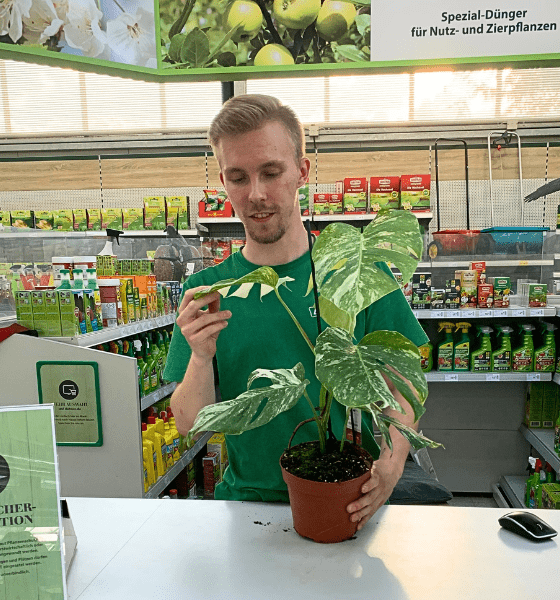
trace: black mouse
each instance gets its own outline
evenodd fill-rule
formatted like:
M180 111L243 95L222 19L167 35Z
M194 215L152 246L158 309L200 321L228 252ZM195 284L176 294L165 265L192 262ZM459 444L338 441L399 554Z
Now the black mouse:
M549 539L557 535L557 531L536 515L534 513L522 511L514 511L501 516L498 521L500 525L506 529L534 541L540 541Z

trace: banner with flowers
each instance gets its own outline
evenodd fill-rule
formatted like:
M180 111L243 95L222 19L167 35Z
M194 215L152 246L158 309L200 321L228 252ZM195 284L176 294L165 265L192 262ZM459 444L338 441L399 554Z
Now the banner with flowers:
M355 72L369 72L373 70L400 71L451 64L459 68L471 68L482 65L555 66L560 64L557 41L560 30L560 1L552 0L529 4L524 0L504 0L500 9L473 6L471 0L449 0L443 5L437 2L423 3L416 0L0 0L0 57L30 60L42 56L42 62L87 64L98 71L158 79L229 80L268 76L320 75Z

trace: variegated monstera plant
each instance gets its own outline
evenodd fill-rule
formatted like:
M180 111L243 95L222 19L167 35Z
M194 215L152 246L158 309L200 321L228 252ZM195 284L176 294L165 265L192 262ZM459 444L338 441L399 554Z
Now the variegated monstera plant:
M375 263L392 263L400 269L404 281L408 281L416 268L422 252L422 241L417 218L408 211L387 210L382 212L361 232L353 226L342 223L333 223L326 227L317 239L312 250L321 317L328 326L318 337L314 346L279 294L279 287L286 284L286 278L280 278L271 267L261 267L239 279L224 280L197 294L197 298L218 290L224 294L247 295L251 285L260 284L267 292L274 291L315 355L315 374L322 386L317 407L306 392L308 382L301 362L290 369L259 369L250 374L247 391L236 398L205 407L199 413L189 435L189 442L201 431L218 431L228 434L238 434L265 424L282 412L291 409L303 395L307 399L313 419L317 424L321 451L325 452L330 410L333 400L345 405L348 416L351 409L357 408L370 412L375 424L391 449L390 425L394 425L415 449L440 446L383 412L386 407L405 412L388 388L383 375L389 378L411 406L417 421L425 410L423 405L428 393L426 380L420 366L420 355L416 345L396 331L374 331L357 342L353 336L357 314L376 301L398 288L398 283ZM269 378L271 386L251 389L252 383L259 378ZM403 377L407 379L416 392L404 381ZM308 293L313 289L310 281Z

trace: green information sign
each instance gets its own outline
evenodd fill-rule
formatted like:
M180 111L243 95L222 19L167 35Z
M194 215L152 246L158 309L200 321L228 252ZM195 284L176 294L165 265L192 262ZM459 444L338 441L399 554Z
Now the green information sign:
M35 406L0 407L0 600L62 600L66 597L65 592L64 559L62 549L62 526L61 522L58 473L54 440L54 427L53 406Z
M101 446L103 442L98 371L98 366L96 362L86 362L42 361L37 363L37 371L39 402L43 404L53 404L57 445Z

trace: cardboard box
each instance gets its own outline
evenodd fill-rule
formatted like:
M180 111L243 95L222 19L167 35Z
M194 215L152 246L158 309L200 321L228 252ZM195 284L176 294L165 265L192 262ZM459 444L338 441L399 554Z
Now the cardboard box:
M529 384L526 396L524 424L529 428L542 428L543 393L543 387L539 383L533 382Z
M431 296L432 292L431 289L412 289L412 309L431 309Z
M460 308L460 301L461 297L460 290L460 279L452 279L446 281L445 288L446 293L445 304L445 309L450 310L455 310Z
M349 177L344 179L343 186L344 191L343 196L344 213L349 214L363 214L367 213L368 207L368 186L366 177Z
M493 289L493 285L484 283L485 284L478 284L477 288L478 308L492 308L494 302Z
M184 196L171 196L165 197L166 207L166 221L167 225L172 225L179 230L184 230L189 229L188 202L188 197Z
M476 308L478 300L478 288L477 290L478 275L477 271L471 270L465 270L461 272L461 308Z
M470 270L476 270L478 274L478 284L482 284L486 283L486 263L483 261L478 261L474 262L471 262Z
M164 230L166 226L166 210L165 197L161 196L144 197L143 201L144 219L144 226L146 230Z
M204 491L204 499L210 499L214 498L214 492L216 484L221 480L219 458L217 452L208 452L203 458L203 469Z
M560 388L555 382L542 382L542 427L548 429L554 429L556 418L555 419Z
M123 230L123 214L121 208L101 208L101 226L102 230L110 229Z
M309 209L309 185L307 182L305 185L298 189L298 199L300 207L300 212L302 216L306 216L310 214Z
M73 229L76 231L86 231L88 228L88 218L86 209L73 209Z
M370 211L377 212L383 208L387 208L398 209L400 205L400 176L389 176L387 177L370 177L370 188L369 192L370 198Z
M231 252L232 254L239 251L243 248L245 244L245 240L241 239L232 239L231 242Z
M228 457L225 436L223 433L214 433L207 443L207 452L215 452L218 454L220 467L220 479L222 479L225 470L228 464Z
M441 310L445 309L445 304L446 294L445 289L441 289L431 288L431 301L430 308L433 310Z
M63 337L72 337L80 333L81 333L80 328L79 307L75 301L75 296L72 290L57 290L59 297L61 328L61 333Z
M95 208L86 209L87 219L87 229L90 230L97 231L101 230L101 209Z
M528 283L528 306L532 308L537 307L547 307L547 284L534 284Z
M317 215L330 214L331 206L330 207L331 193L320 193L314 194L313 201L313 213Z
M415 289L426 290L430 290L432 286L431 285L432 272L415 272L412 276L412 288Z
M25 290L15 291L15 299L17 322L21 325L31 330L34 329L32 301L31 291Z
M330 202L331 214L343 214L344 210L343 205L343 193L330 193Z
M494 289L494 308L508 308L510 304L510 299L511 285L509 277L494 277L489 279L491 284L492 282Z
M34 228L34 212L29 210L11 210L11 223L12 227L21 228Z
M233 216L233 211L231 203L225 192L214 189L204 190L205 195L205 199L199 202L199 217L215 218L218 217L229 217Z
M47 327L47 336L58 337L62 335L60 315L60 311L59 296L56 290L45 290L44 295Z
M545 509L560 509L560 483L546 483L541 485L541 491L540 508Z
M12 226L11 225L11 216L10 211L4 210L0 210L0 225L6 227Z
M431 178L429 174L421 175L401 175L400 199L401 207L407 210L430 210L430 182Z
M142 208L122 208L122 227L124 231L129 230L144 230L144 212Z
M43 230L53 230L53 215L51 210L35 210L35 228Z
M71 209L61 209L57 210L53 210L53 229L61 231L72 231L74 226L73 213Z
M39 290L33 290L31 293L31 297L33 317L33 328L37 331L39 336L47 336L47 322L45 300L44 292Z

